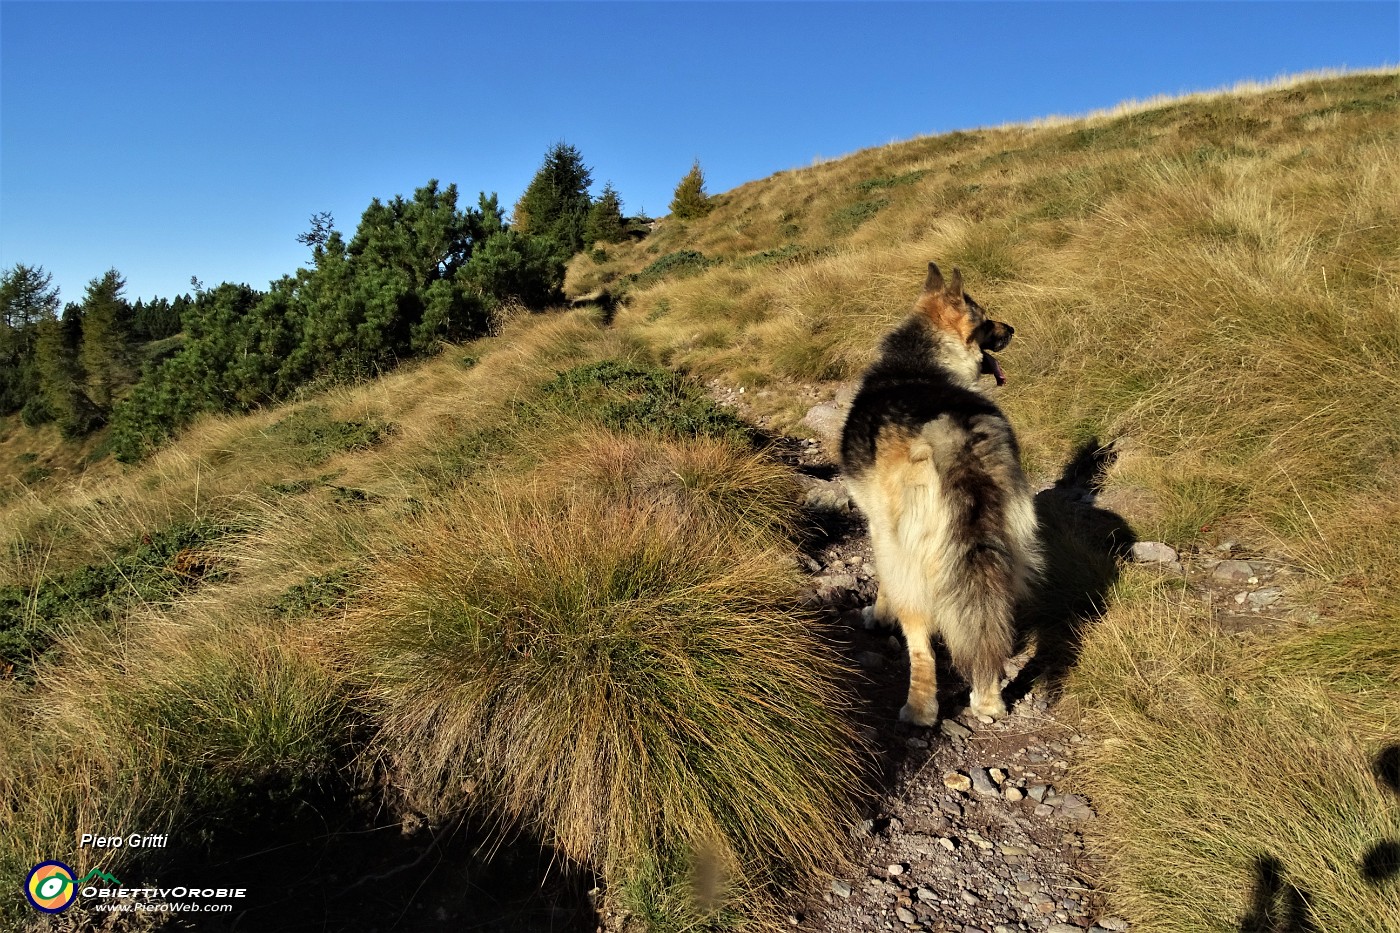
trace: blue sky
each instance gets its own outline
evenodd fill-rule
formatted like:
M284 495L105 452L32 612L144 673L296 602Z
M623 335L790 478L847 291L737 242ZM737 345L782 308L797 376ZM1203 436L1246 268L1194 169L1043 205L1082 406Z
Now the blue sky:
M407 195L432 178L457 185L468 203L484 189L513 205L554 141L578 147L597 184L612 180L628 211L664 215L676 183L698 157L712 194L787 168L914 136L1110 107L1123 100L1207 89L1321 68L1365 68L1400 63L1400 2L1105 3L405 3L281 2L37 3L0 0L0 268L22 262L47 268L67 301L80 300L87 281L114 266L128 279L128 298L176 295L196 276L210 286L226 279L260 286L306 262L308 251L294 240L314 212L329 210L348 235L371 199Z

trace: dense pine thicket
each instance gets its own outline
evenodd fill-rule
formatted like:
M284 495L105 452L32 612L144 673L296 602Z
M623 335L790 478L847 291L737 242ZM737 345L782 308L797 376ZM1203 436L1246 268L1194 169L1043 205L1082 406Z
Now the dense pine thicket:
M485 334L496 310L505 303L538 309L560 299L566 259L589 243L617 241L626 229L619 196L609 183L596 201L590 197L591 173L576 149L562 142L551 147L508 224L495 194L480 194L475 207L459 207L457 186L430 181L409 199L372 200L348 242L327 212L316 215L298 240L312 248L311 264L260 289L228 282L206 290L194 281L196 294L129 304L116 269L91 282L83 301L59 310L58 292L42 268L15 265L0 282L0 415L20 412L27 425L56 422L66 437L79 437L109 423L111 450L121 461L136 461L203 412L244 411L285 398L312 380L350 380L378 375L402 360L428 353L441 343Z

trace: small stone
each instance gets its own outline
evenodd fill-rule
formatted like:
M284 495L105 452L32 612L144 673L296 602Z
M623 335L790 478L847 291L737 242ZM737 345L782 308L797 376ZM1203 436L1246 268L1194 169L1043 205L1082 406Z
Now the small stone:
M813 581L819 588L823 587L835 590L850 590L856 588L857 580L852 574L830 574L815 577Z
M1044 784L1036 784L1029 787L1027 791L1028 795L1038 803L1043 802L1049 788Z
M973 732L954 720L945 719L940 722L940 731L950 738L957 740L964 740L971 736Z
M1262 608L1271 605L1279 600L1283 593L1282 587L1276 586L1267 586L1249 594L1248 599L1252 606Z
M998 924L993 927L993 933L1020 933L1015 928L1002 924Z
M1240 592L1233 597L1235 604L1243 604L1246 600L1248 596L1248 592Z
M789 925L796 927L800 925L800 917L795 914L790 914L787 918Z
M988 725L995 723L994 717L987 715L978 715L974 718L981 724Z
M936 902L938 898L937 894L931 890L925 887L919 887L915 892L915 896L920 902L929 903Z
M1161 542L1143 541L1133 544L1131 551L1131 556L1134 561L1141 563L1152 563L1163 564L1176 561L1178 557L1177 551L1171 547Z
M903 874L907 870L905 865L900 863L893 863L888 865L886 870L888 875L893 876L898 876Z
M913 924L917 922L916 915L911 911L903 907L896 907L895 912L898 919L905 924Z
M960 894L960 898L967 906L975 906L981 902L980 898L968 891L962 891Z
M970 782L974 791L981 796L999 796L998 790L985 769L978 767L969 769Z
M851 897L853 889L849 883L839 880L834 880L831 885L832 893L842 898L847 898Z
M1253 569L1247 561L1231 559L1232 560L1222 560L1212 571L1213 578L1221 582L1242 582L1254 575Z
M948 837L940 837L938 844L948 851L952 851L956 849L956 844L954 840Z
M1238 545L1234 540L1228 540L1216 546L1215 551L1222 553L1231 553Z
M1023 856L1029 853L1024 847L1012 845L1003 845L998 848L1003 855L1014 856Z
M993 848L993 844L974 831L968 831L966 835L970 841L974 843L978 848L984 851L988 851Z
M1024 794L1019 788L1012 786L1007 786L1004 790L1004 797L1009 802L1018 802L1024 798Z
M905 740L906 746L913 749L925 749L929 747L929 743L927 741L917 737L911 737Z
M1046 933L1084 933L1083 928L1071 925L1067 923L1057 922L1047 928Z
M1048 817L1054 813L1054 808L1048 805L1042 803L1037 805L1034 810L1034 814L1039 817Z
M1006 774L1001 768L988 768L988 774L992 781L999 785L1003 784L1006 778Z
M1025 880L1016 882L1016 888L1021 894L1028 895L1034 895L1040 891L1039 883L1033 880Z
M1116 917L1102 917L1097 920L1097 926L1114 933L1121 933L1129 929L1130 925L1128 921L1124 919Z
M952 790L962 792L966 792L970 790L972 786L972 780L966 775L954 771L943 774L943 782L944 786Z
M1061 799L1060 812L1069 819L1081 821L1095 818L1095 813L1084 798L1074 794L1068 794Z
M870 651L864 651L857 654L856 659L859 665L866 670L875 671L882 670L886 665L888 660L885 655L878 652Z

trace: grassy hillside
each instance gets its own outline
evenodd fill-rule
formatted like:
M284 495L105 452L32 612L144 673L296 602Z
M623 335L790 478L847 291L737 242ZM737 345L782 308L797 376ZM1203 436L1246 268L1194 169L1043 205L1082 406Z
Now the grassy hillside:
M1400 902L1392 861L1400 839L1393 761L1400 725L1400 121L1400 85L1395 73L1346 76L1149 105L1095 117L916 139L764 179L717 196L705 219L664 222L648 239L576 257L569 286L578 295L602 286L626 297L610 320L590 309L521 319L492 337L375 381L240 418L207 418L145 464L42 477L0 503L0 634L3 638L0 864L12 878L40 859L159 873L159 867L74 850L81 831L213 833L251 799L285 801L328 792L445 823L471 811L525 831L604 877L610 895L654 930L761 925L775 881L835 867L866 761L849 720L839 664L798 602L796 498L788 471L697 389L695 379L724 378L781 426L796 430L813 396L834 396L871 357L878 333L906 313L928 260L961 267L977 300L1017 329L999 399L1020 431L1029 469L1047 478L1089 437L1116 445L1105 499L1140 535L1189 549L1229 538L1296 569L1298 613L1267 634L1224 635L1204 606L1167 577L1126 567L1102 619L1087 633L1061 709L1098 741L1078 775L1103 814L1094 826L1119 910L1150 931L1270 929L1274 898L1302 900L1317 930L1393 930Z
M1394 72L1311 80L1134 107L1085 119L957 133L891 145L764 179L718 196L708 218L684 224L668 220L650 241L575 260L570 282L579 292L603 285L629 295L615 325L646 343L668 364L749 387L751 403L799 432L810 385L830 397L871 358L876 336L907 312L927 260L962 267L975 297L1019 334L1002 359L1011 383L998 397L1021 433L1028 467L1045 479L1056 476L1075 445L1092 437L1118 453L1102 503L1120 512L1139 535L1189 550L1232 539L1299 572L1296 596L1307 610L1267 634L1224 636L1200 600L1137 568L1128 568L1106 616L1087 636L1068 698L1103 741L1079 777L1105 809L1097 829L1120 906L1147 930L1235 930L1254 910L1267 873L1282 891L1303 892L1319 930L1400 929L1400 893L1393 878L1400 814L1388 766L1400 734L1400 293L1400 82Z

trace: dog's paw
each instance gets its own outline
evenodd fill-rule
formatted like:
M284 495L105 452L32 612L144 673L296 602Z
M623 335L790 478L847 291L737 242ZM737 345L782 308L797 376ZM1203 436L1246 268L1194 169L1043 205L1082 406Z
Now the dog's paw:
M1004 718L1008 713L1005 703L999 692L987 697L979 696L975 691L972 696L969 709L976 716L985 716L994 719Z
M879 625L874 605L862 607L861 616L863 627L867 630L871 630L876 629Z
M935 702L921 708L906 703L901 709L898 717L900 721L924 727L932 727L938 722L938 706Z

